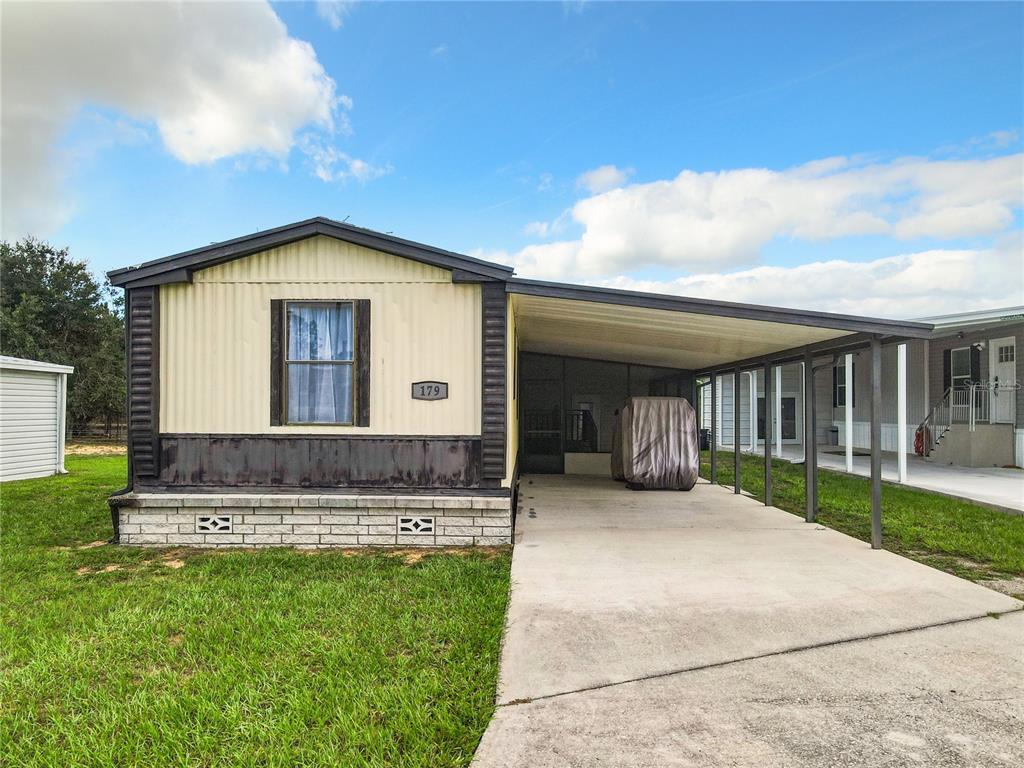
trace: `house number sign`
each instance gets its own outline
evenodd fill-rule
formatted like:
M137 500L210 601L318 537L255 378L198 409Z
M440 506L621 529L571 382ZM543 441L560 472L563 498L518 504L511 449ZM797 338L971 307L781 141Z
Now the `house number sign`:
M412 398L419 400L440 400L448 398L448 383L437 381L424 381L412 383Z

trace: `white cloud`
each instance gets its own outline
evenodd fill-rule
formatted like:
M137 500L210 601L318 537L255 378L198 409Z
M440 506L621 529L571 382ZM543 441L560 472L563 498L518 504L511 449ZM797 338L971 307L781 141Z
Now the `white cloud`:
M449 52L449 46L445 42L431 48L430 55L436 58L447 59Z
M356 180L360 182L367 182L388 174L393 170L390 165L379 166L354 157L312 135L303 135L298 145L309 161L314 175L325 182Z
M524 226L523 233L528 236L538 237L544 239L556 236L562 233L568 224L571 216L571 210L565 210L557 217L550 221L537 221L531 222Z
M1024 253L1021 238L1018 234L1000 239L994 248L983 250L932 250L861 262L841 260L822 261L791 267L760 267L731 273L690 276L668 281L635 280L624 276L597 282L603 286L713 299L874 316L907 318L932 315L950 311L1024 305Z
M635 171L631 168L620 169L613 165L604 165L585 172L578 177L576 182L577 188L585 189L592 194L599 194L623 185Z
M354 9L355 3L351 0L317 0L316 5L317 13L332 29L337 30L342 27L345 19Z
M529 236L544 238L548 237L550 235L552 227L551 222L541 221L534 221L525 225L523 229L523 233Z
M548 191L552 188L554 180L553 173L545 172L539 175L537 183L537 192L543 192Z
M990 153L1007 150L1020 142L1020 131L1015 129L996 130L982 136L973 137L964 142L944 145L937 150L938 154L961 156L982 153Z
M3 232L7 237L30 233L44 235L61 224L74 207L62 197L62 186L75 164L56 148L68 126L85 107L96 107L121 114L132 124L153 124L168 152L186 164L207 164L231 156L262 154L284 163L300 128L312 125L326 136L347 132L348 97L337 95L335 81L326 74L310 44L291 37L268 3L150 3L8 3L3 8L2 49Z
M986 159L939 161L908 157L885 163L867 163L858 158L828 158L781 171L752 168L712 172L683 171L673 179L616 188L581 199L571 209L571 219L582 231L578 239L528 246L510 258L523 275L556 279L604 276L658 266L700 273L754 265L763 247L777 237L819 242L857 235L882 235L901 239L961 237L996 234L1010 226L1024 199L1024 155L1016 154Z

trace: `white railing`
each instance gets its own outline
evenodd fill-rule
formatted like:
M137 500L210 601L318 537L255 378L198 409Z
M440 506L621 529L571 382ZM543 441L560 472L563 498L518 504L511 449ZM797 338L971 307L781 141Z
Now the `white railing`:
M953 424L966 424L971 432L975 431L977 423L987 423L991 421L991 415L993 388L982 384L970 384L947 388L940 399L935 403L922 423L918 426L918 432L922 432L923 452L926 457Z
M992 391L988 386L976 384L953 387L950 391L950 414L952 423L968 424L970 431L975 431L976 424L989 422L991 413Z
M975 426L977 422L989 422L991 416L992 388L985 386L973 384L969 386L969 394L968 423L970 431L975 431Z

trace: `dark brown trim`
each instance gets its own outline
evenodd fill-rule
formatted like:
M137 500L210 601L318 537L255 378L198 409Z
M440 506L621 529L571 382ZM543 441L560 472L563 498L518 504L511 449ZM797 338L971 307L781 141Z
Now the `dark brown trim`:
M329 236L340 240L445 269L458 270L463 282L473 275L480 279L493 279L502 280L512 275L512 268L336 221L323 217L317 217L146 262L137 266L111 270L107 275L112 285L127 288L147 285L191 281L192 271L223 263L262 251L319 235Z
M173 270L146 278L131 281L120 286L127 290L131 290L139 288L157 286L163 284L191 281L191 271L183 268Z
M525 279L513 277L505 281L508 293L541 297L566 299L733 318L860 332L888 334L901 334L911 338L928 338L934 328L931 324L918 322L853 316L693 298Z
M371 392L370 388L371 370L371 307L370 300L360 299L355 301L356 341L356 353L355 422L357 426L364 427L370 426L370 414Z
M160 439L171 438L178 439L201 438L240 439L254 438L277 439L306 438L353 441L366 440L480 440L479 435L429 435L407 434L355 434L318 432L315 424L309 432L291 432L233 433L161 433Z
M271 301L271 426L355 426L366 427L370 425L370 374L371 364L370 351L370 299L283 299ZM293 365L327 363L352 366L352 422L300 422L288 420L288 367ZM288 360L289 307L293 305L308 305L312 304L331 306L352 305L354 357L351 361Z
M485 282L502 279L503 278L487 277L481 276L480 274L456 268L451 270L451 278L453 283L476 283Z
M261 488L298 487L333 488L423 488L474 489L482 487L481 468L481 441L479 437L457 437L282 434L276 435L160 435L161 470L159 476L147 484L170 488L187 487Z
M284 321L284 300L271 300L270 331L270 426L281 426L284 421L284 404L282 395L284 371L284 339L283 335Z
M124 341L126 389L130 386L131 374L131 291L125 289L124 319ZM132 491L134 484L133 441L130 426L129 405L126 398L125 418L129 425L126 436L127 456L127 478L126 491Z
M128 447L130 467L130 484L134 484L138 479L158 476L159 467L159 287L136 288L128 292L126 311L128 378L127 386L128 402Z
M481 401L482 478L490 480L502 480L506 471L506 380L507 358L506 343L507 327L507 297L502 283L483 283L481 287L482 313L482 378Z
M481 497L502 498L511 496L511 489L506 487L491 488L412 488L356 487L275 486L269 487L207 486L162 485L157 483L147 483L136 490L140 493L165 493L169 495L194 494L212 495L223 494L291 495L395 496L434 496L455 498L466 497ZM111 495L108 499L111 508L138 506L138 501L124 496L132 491L126 488ZM340 514L346 514L343 508L337 508ZM362 514L369 514L370 510L364 508Z

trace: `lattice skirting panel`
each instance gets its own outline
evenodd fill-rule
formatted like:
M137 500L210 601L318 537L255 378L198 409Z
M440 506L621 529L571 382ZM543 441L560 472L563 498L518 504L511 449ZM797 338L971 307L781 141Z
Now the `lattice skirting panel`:
M263 547L271 546L324 547L502 545L512 543L510 497L396 496L373 495L193 494L130 493L110 498L118 525L118 542L129 545L218 547L235 546Z

